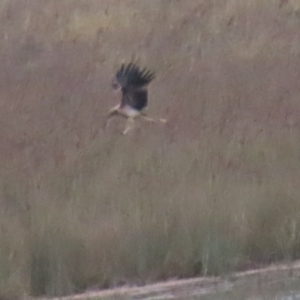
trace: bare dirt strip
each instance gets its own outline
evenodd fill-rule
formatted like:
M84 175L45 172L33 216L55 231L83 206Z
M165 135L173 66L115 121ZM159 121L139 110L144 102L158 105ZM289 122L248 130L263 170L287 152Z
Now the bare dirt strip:
M222 278L223 277L203 277L179 280L175 280L147 285L142 287L126 286L111 289L102 291L90 291L85 293L63 297L52 298L52 300L64 300L87 299L91 299L95 298L102 299L110 298L143 300L150 299L185 299L189 297L194 297L212 294L218 292L225 292L233 289L243 281L253 281L255 278L255 282L262 285L270 283L275 284L279 284L289 278L300 278L300 260L290 263L273 265L264 268L234 273Z

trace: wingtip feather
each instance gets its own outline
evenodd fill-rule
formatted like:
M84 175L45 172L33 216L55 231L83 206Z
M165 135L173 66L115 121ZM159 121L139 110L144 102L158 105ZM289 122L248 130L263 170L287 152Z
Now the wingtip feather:
M144 86L150 83L155 77L155 73L152 71L146 68L142 69L138 67L135 63L131 62L127 64L123 63L119 69L116 74L116 78L119 83L123 86L127 86L131 85L135 86L140 87Z

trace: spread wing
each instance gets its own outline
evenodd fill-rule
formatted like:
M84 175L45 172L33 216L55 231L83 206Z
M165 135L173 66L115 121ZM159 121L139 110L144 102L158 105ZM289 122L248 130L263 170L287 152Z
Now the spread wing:
M130 87L132 88L122 88L122 99L121 106L128 105L134 108L135 109L140 111L146 107L148 102L148 93L146 88L139 88L141 89Z
M141 69L133 63L130 63L127 65L122 64L122 65L116 74L116 79L120 86L123 87L128 87L132 86L133 87L140 88L148 84L154 79L155 75L154 73L149 70L145 69Z
M128 105L138 110L141 110L147 106L148 98L147 85L154 79L155 75L152 71L145 69L141 69L133 63L129 63L127 66L123 64L117 72L115 77L116 83L121 88L122 92L122 99L121 106Z

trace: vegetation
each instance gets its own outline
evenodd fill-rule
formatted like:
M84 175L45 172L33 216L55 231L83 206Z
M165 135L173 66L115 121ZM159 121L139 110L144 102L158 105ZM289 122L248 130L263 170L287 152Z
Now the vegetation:
M3 29L0 52L3 74L1 78L0 183L0 294L6 297L27 296L58 296L82 291L88 288L106 288L126 283L139 284L173 278L182 278L205 275L220 275L277 261L293 260L300 257L300 205L299 172L300 162L299 91L300 43L299 38L299 1L254 0L250 2L237 0L219 1L143 1L91 0L83 5L81 1L59 1L33 0L24 7L21 1L2 1L0 8L0 24ZM114 98L109 86L116 65L133 57L157 71L158 76L150 89L149 111L169 120L166 126L149 125L140 121L132 132L125 137L118 134L123 126L122 120L115 120L105 134L101 129L104 116Z

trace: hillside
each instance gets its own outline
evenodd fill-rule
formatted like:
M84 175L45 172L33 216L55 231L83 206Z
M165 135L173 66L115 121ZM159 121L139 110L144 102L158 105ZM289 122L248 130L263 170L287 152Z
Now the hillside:
M84 291L89 288L105 288L129 283L140 284L161 280L223 274L285 260L294 260L300 257L300 139L300 58L300 3L296 0L211 1L181 0L122 1L114 0L33 0L29 1L5 0L0 2L0 67L0 109L0 239L0 293L9 298L22 295L55 296ZM167 125L149 124L140 120L133 131L125 136L120 135L126 120L115 118L107 132L102 131L107 111L120 100L111 88L111 80L119 64L133 60L156 71L157 76L149 90L149 115L168 119Z

